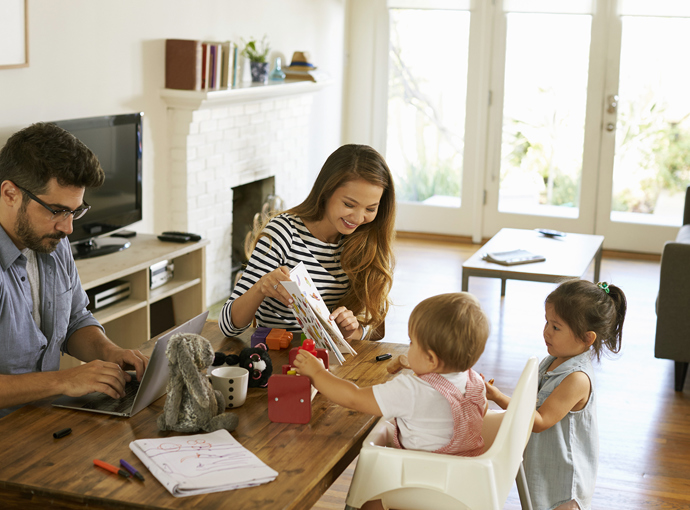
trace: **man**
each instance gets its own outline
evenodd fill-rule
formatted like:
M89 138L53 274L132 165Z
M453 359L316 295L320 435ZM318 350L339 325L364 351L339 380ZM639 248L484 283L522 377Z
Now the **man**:
M73 220L87 214L89 207L83 200L85 188L98 187L104 182L105 175L95 155L71 134L52 124L37 123L15 133L0 152L0 417L31 401L61 394L79 396L96 391L118 398L124 396L124 384L131 378L123 369L134 368L139 381L149 360L138 351L122 349L107 338L102 327L86 308L88 299L82 287L66 236L73 232ZM60 352L69 354L87 363L75 368L59 371Z

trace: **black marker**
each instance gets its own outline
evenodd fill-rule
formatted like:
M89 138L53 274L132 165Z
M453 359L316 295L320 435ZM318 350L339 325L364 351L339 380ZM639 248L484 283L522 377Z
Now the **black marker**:
M388 353L384 354L382 354L375 357L376 361L381 361L386 360L392 358L392 354Z
M53 432L53 436L56 440L57 439L64 437L68 435L72 432L72 428L66 428L61 430L54 433Z

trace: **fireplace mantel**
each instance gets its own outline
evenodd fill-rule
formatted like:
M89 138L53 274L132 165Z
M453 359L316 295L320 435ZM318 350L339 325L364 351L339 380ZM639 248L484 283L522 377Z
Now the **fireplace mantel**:
M198 233L211 242L206 251L206 275L212 275L206 286L206 303L215 303L228 297L231 291L231 247L234 188L272 177L276 193L289 207L302 200L311 184L307 182L309 134L314 94L334 82L287 81L286 82L253 85L249 83L237 88L211 91L161 90L160 95L167 105L167 125L168 147L166 178L170 211L168 229Z
M197 110L214 107L287 96L316 92L332 84L331 80L317 82L307 81L288 80L284 82L271 82L264 84L246 82L234 88L221 90L197 91L166 89L161 90L161 96L169 107L182 109Z

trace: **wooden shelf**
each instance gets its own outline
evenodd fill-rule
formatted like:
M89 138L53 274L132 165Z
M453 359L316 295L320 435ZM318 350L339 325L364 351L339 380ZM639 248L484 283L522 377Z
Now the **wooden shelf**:
M151 291L151 296L149 301L153 303L192 287L200 284L201 279L199 278L189 280L179 280L175 279L169 283Z
M139 234L131 240L131 248L112 254L75 261L83 288L87 290L117 280L127 280L130 284L132 294L126 299L95 311L94 316L103 326L109 338L122 347L131 348L139 346L152 337L151 324L180 324L205 311L205 248L209 243L207 239L181 244L160 241L155 235ZM174 265L174 277L161 287L150 290L150 266L165 260L172 261ZM66 368L80 364L77 359L67 356L61 356L61 368ZM172 302L156 307L152 313L152 305L158 304L167 299Z
M267 84L253 83L243 83L234 88L215 90L199 91L168 89L162 89L160 95L170 107L196 110L206 107L260 100L316 92L334 83L333 80L315 82L304 80L287 80L283 82L271 82Z
M107 323L142 308L148 306L148 302L134 299L126 299L126 300L119 302L113 304L93 313L94 317L105 327Z

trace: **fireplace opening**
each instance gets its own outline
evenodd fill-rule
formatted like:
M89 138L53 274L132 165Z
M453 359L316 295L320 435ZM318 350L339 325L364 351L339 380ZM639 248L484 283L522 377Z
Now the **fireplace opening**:
M270 177L233 188L233 202L231 248L231 280L233 288L249 258L251 253L254 225L259 224L274 211L284 210L283 200L275 194L275 177Z

